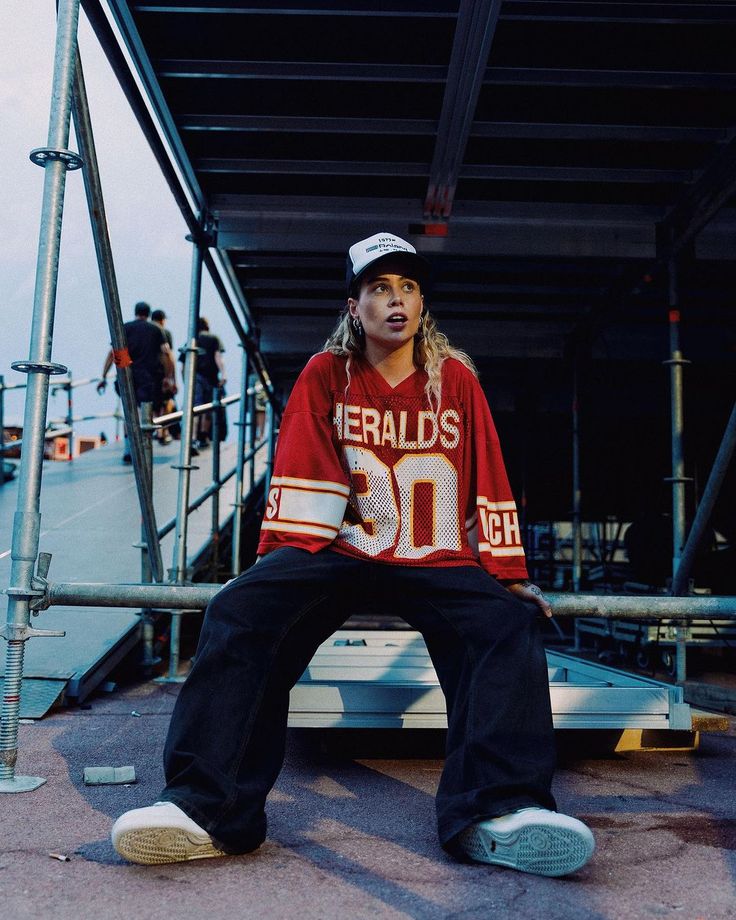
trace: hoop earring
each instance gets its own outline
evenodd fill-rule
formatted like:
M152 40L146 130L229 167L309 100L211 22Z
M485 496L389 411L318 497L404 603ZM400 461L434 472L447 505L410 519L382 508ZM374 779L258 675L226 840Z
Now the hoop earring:
M423 339L425 334L425 326L424 324L425 314L421 313L419 318L419 322L417 331L415 335L415 341L419 341Z
M364 336L364 330L361 322L358 317L353 317L351 321L352 326L355 336L359 339Z

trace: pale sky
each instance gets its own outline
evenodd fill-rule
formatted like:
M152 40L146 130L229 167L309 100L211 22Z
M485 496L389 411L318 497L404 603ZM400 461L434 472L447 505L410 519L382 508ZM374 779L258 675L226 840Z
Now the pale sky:
M79 41L124 320L132 319L135 301L144 300L166 311L176 346L182 345L186 335L192 246L183 239L188 231L112 72L82 11L80 15ZM0 185L4 200L0 248L0 308L4 320L0 344L0 370L7 384L24 382L25 376L10 369L10 363L28 358L44 173L27 158L31 149L47 145L55 34L55 0L5 0L0 40ZM98 376L110 341L80 171L67 176L52 360L69 366L76 378ZM210 320L211 329L224 340L230 393L237 391L241 351L226 314L205 271L201 313ZM75 391L75 412L112 411L115 402L111 386L104 397L97 397L92 386ZM6 424L23 419L23 392L14 391L5 395ZM112 432L112 422L80 424L80 433ZM61 395L49 403L49 418L62 415L66 407ZM72 126L70 149L76 149Z

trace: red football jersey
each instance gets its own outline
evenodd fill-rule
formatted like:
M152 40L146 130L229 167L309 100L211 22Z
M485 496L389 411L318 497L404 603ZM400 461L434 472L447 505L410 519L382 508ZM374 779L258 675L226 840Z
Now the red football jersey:
M494 576L505 579L524 579L527 575L516 506L509 486L496 431L485 396L475 376L459 360L447 359L442 368L442 402L436 414L424 394L427 375L420 369L394 388L365 360L353 357L348 381L345 358L322 352L311 359L300 376L286 406L279 435L258 552L264 554L286 544L315 552L329 545L340 553L390 564L433 566L480 564Z

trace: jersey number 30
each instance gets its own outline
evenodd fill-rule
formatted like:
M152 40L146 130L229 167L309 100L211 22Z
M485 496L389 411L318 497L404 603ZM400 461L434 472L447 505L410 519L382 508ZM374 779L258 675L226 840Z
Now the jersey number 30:
M405 455L390 468L368 449L345 445L344 450L350 469L360 514L364 524L343 524L339 538L371 556L376 556L395 546L393 555L400 558L417 559L442 549L460 551L461 543L458 515L458 479L456 470L444 454Z

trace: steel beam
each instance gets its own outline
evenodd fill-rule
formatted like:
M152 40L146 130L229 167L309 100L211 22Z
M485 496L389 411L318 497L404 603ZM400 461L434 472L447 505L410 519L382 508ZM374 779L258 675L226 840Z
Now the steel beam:
M218 219L218 244L224 221L239 219L248 221L254 233L272 220L300 218L334 223L344 226L346 220L379 219L389 212L396 221L416 221L421 215L421 199L388 197L315 196L294 194L277 196L250 194L216 193L211 196L210 210ZM664 218L666 211L664 206L633 204L594 204L585 202L495 201L459 200L453 212L453 233L458 223L474 227L489 222L525 222L536 225L573 224L585 223L594 226L607 226L614 224L627 227L648 226ZM736 223L736 212L730 211L731 218L723 223L731 230ZM334 250L344 258L342 247ZM257 236L252 242L258 248ZM424 236L420 242L430 242Z
M441 112L423 211L427 219L447 219L450 215L465 153L501 6L501 0L461 0L459 8Z
M445 65L432 65L389 63L341 63L205 59L162 59L155 62L155 68L159 78L168 79L208 79L269 80L282 82L301 81L333 82L406 83L427 84L444 82L447 71Z
M558 296L571 299L579 297L582 305L591 297L605 296L606 288L600 284L563 286L559 283L542 284L529 282L522 277L517 284L507 283L465 281L449 282L438 282L432 286L433 300L445 293L468 295L477 294L484 306L487 298L497 295L522 294L526 297L543 296ZM244 263L241 259L237 259L236 268L248 268L247 291L260 297L271 295L281 299L283 292L294 292L295 285L292 279L267 275L264 266ZM345 282L333 276L335 265L323 266L327 277L319 279L300 279L298 283L299 290L310 296L315 294L343 298ZM298 298L296 303L310 298ZM292 265L285 258L284 265Z
M428 166L422 162L384 161L311 160L251 158L226 158L204 157L194 162L198 172L205 174L225 173L229 174L274 175L319 175L374 176L409 178L425 177L429 171ZM536 166L497 164L458 164L457 179L478 179L486 181L536 181L652 184L661 183L683 183L692 180L692 171L687 169ZM445 208L441 207L442 214L435 211L424 212L426 217L443 217Z
M728 3L677 3L649 2L618 4L561 0L505 0L500 17L502 21L566 22L587 24L628 23L634 25L736 25L736 9ZM453 18L454 13L443 0L402 0L401 4L391 3L375 3L370 0L319 0L313 4L300 0L250 0L246 3L233 0L183 0L169 4L142 1L131 4L136 13L279 16L320 17L364 17L418 19Z
M275 133L292 135L301 134L335 134L340 136L358 134L385 134L406 136L411 135L433 135L437 128L437 121L433 119L407 118L351 118L275 115L208 115L192 114L177 116L177 124L181 131L201 132Z
M224 114L186 114L175 117L179 131L220 133L326 134L356 134L416 136L435 135L439 124L436 119L406 118L317 117L281 115L236 115ZM661 142L716 143L728 140L725 129L697 125L667 126L631 124L544 123L473 121L469 137L478 138L546 140L591 140L645 142Z
M673 257L693 241L698 234L711 220L715 215L736 193L736 135L718 153L711 163L692 184L675 206L670 209L658 226L658 237L661 241L661 255L663 259Z
M478 227L475 234L466 234L459 227L451 238L413 238L419 252L430 257L437 255L455 258L487 257L490 251L496 257L566 259L639 259L654 258L656 250L653 227L637 229L630 232L602 226L554 227L521 223L517 225L489 220L484 227ZM338 253L350 239L359 239L375 230L376 224L345 222L341 231L337 226L320 226L318 221L303 221L298 236L294 231L294 225L278 219L270 227L265 224L256 236L247 235L238 228L231 233L227 228L218 235L219 244L231 251L266 252L270 251L303 253L321 248ZM298 292L298 280L294 288Z
M288 81L398 83L444 83L447 76L447 68L443 65L339 63L201 59L162 59L155 62L155 70L160 79L223 79ZM482 81L485 86L533 86L556 87L633 88L649 90L687 90L702 89L733 90L736 86L736 72L645 71L608 69L503 67L486 67Z
M483 84L490 85L553 87L625 88L659 91L707 89L723 91L736 89L736 72L668 71L654 70L650 71L576 68L572 69L556 68L488 67Z
M582 23L588 25L619 23L637 25L677 25L690 26L696 24L719 25L732 25L736 23L736 8L726 3L688 3L636 2L620 3L559 0L505 0L501 18L505 21L564 22Z
M250 0L246 4L235 0L184 0L178 3L164 4L143 1L132 5L136 12L217 14L224 15L255 15L332 17L336 16L349 17L356 16L365 17L423 19L430 18L454 18L454 12L448 9L445 0L402 0L400 6L393 2L376 3L371 0L352 0L348 3L338 0L319 0L313 4L302 0L279 0L275 3L271 0Z
M205 157L194 162L199 173L263 174L316 175L386 176L422 177L427 175L428 165L423 163L370 161L325 160L270 159L263 158L221 158Z

